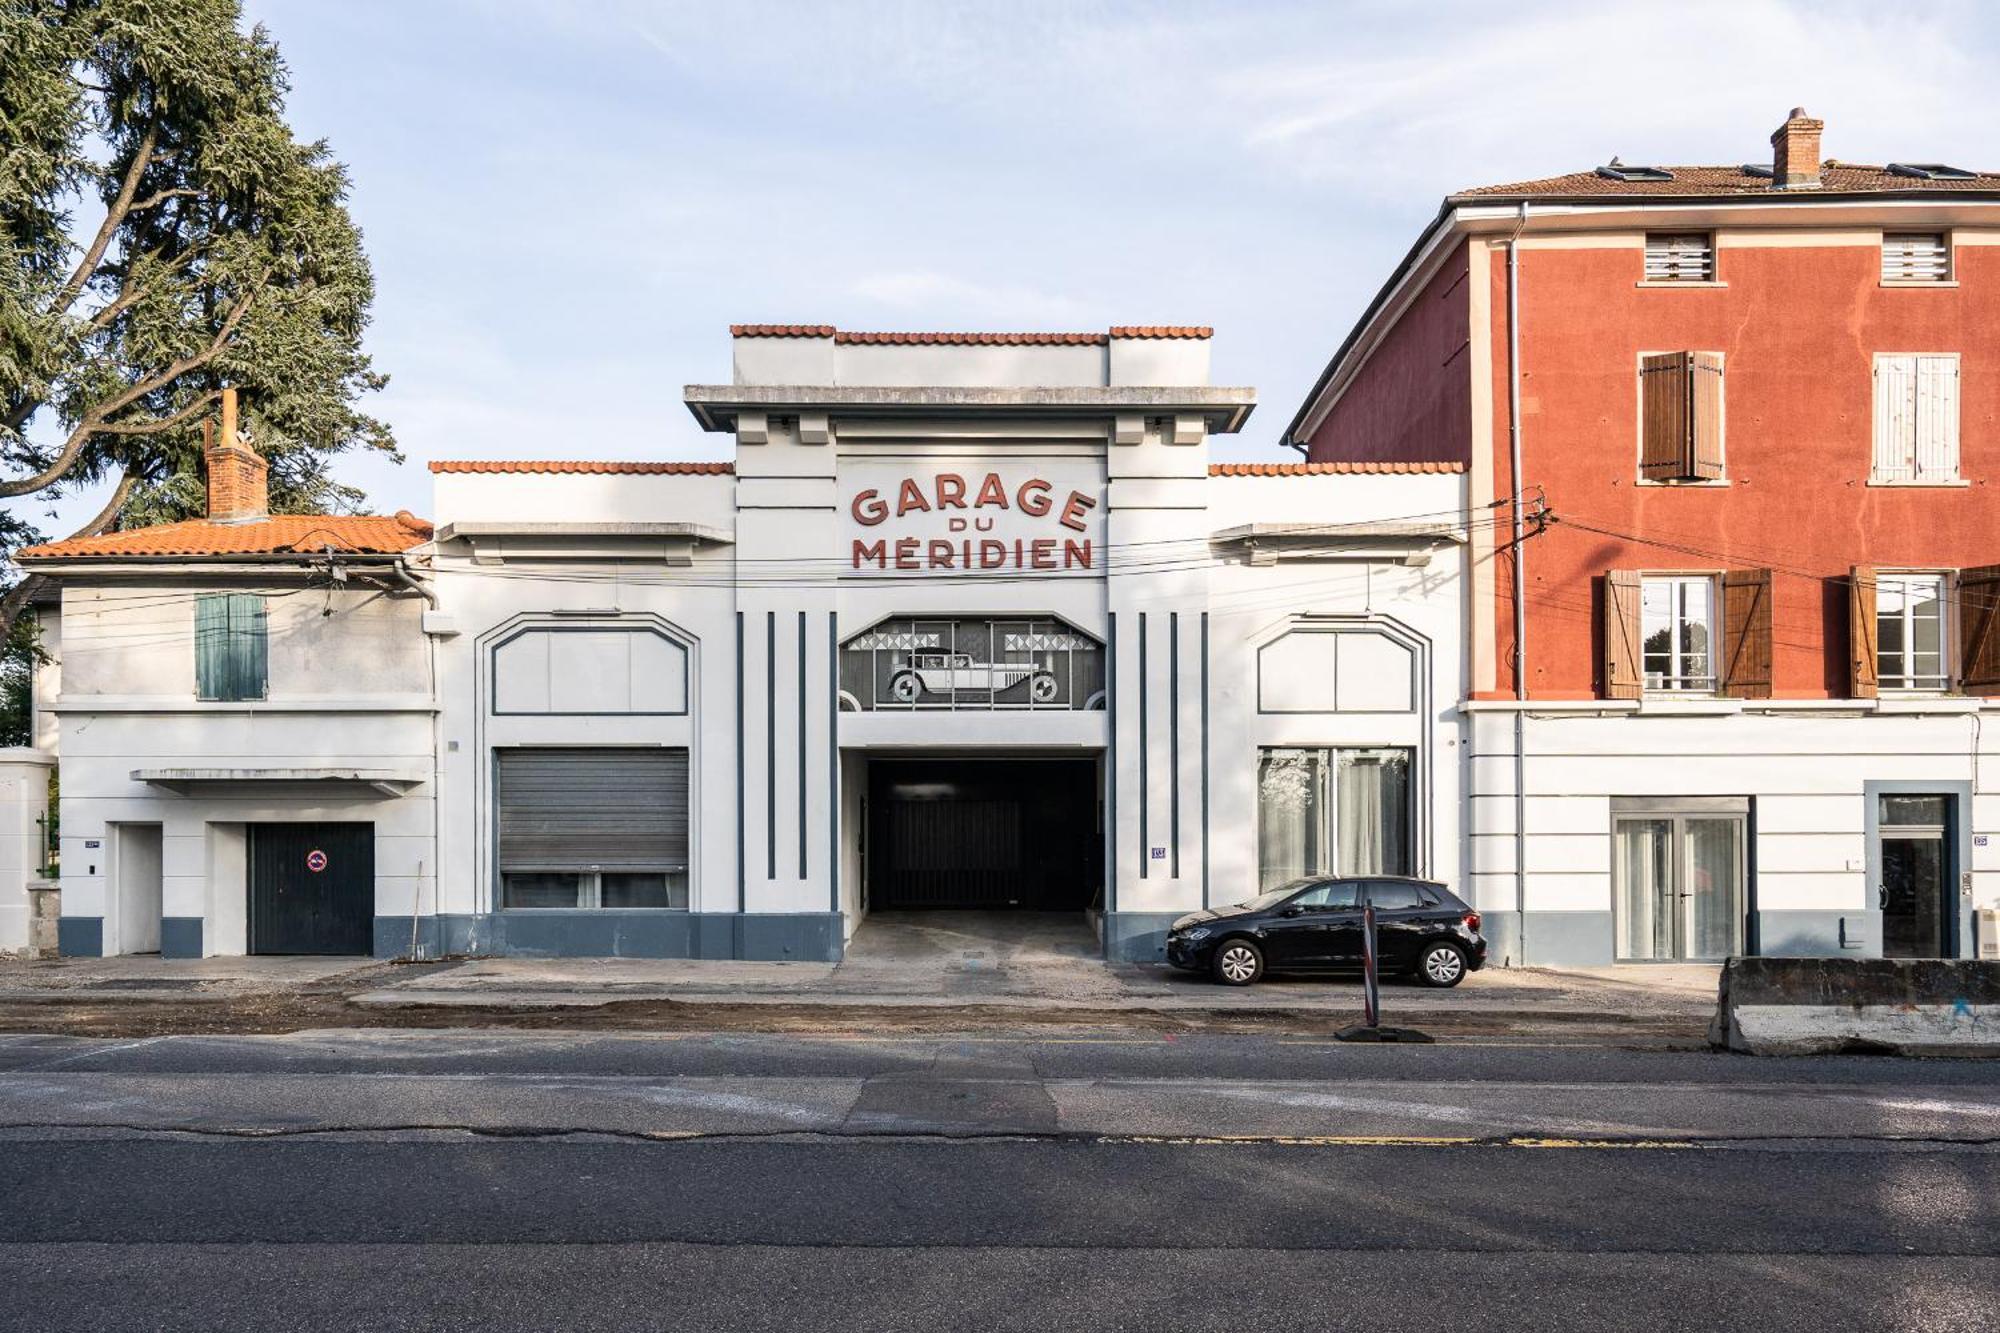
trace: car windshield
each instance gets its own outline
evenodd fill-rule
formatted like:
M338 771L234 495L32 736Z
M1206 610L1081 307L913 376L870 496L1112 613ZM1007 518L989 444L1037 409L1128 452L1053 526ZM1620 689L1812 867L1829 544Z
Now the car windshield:
M1313 878L1299 878L1236 905L1251 910L1264 910L1275 906L1312 884L1320 882Z

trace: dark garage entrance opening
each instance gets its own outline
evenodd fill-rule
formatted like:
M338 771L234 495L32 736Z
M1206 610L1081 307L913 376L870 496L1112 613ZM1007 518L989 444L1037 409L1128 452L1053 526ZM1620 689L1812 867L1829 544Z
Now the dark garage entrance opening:
M374 826L369 823L249 824L249 953L257 954L369 955L373 950L374 887Z
M865 870L868 910L976 910L1083 911L1092 906L1102 881L1098 768L1095 758L948 758L870 760Z

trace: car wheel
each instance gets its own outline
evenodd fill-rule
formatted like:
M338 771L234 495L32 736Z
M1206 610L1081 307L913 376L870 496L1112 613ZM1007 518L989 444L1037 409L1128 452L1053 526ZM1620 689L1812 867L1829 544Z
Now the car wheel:
M910 671L896 674L890 683L890 693L893 699L900 703L915 703L921 692L921 683L916 675Z
M1414 976L1420 985L1435 988L1449 988L1458 985L1466 974L1467 968L1464 953L1454 944L1439 942L1427 946L1420 955Z
M1233 986L1248 986L1262 975L1264 964L1261 953L1253 943L1241 938L1227 940L1218 946L1211 965L1214 978L1222 984Z
M1038 674L1032 677L1030 687L1031 698L1036 702L1044 703L1054 701L1059 691L1059 683L1053 675L1045 674Z

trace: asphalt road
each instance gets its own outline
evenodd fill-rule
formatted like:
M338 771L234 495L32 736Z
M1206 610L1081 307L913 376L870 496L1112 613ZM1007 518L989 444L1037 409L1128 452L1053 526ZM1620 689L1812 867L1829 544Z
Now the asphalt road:
M318 1032L265 1038L0 1038L0 1327L28 1329L976 1329L1679 1328L1988 1330L2000 1324L2000 1064L1855 1058L1783 1061L1655 1052L1450 1046L1387 1050L1243 1037L1034 1041Z

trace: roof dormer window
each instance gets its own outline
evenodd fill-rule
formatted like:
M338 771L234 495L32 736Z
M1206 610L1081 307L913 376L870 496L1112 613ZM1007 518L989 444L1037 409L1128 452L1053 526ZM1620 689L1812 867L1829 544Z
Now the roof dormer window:
M1946 181L1973 180L1978 177L1974 172L1940 163L1890 163L1886 169L1889 174L1916 179Z
M1610 163L1595 169L1598 175L1607 179L1622 182L1665 182L1674 180L1673 172L1664 168L1621 164L1615 156Z

